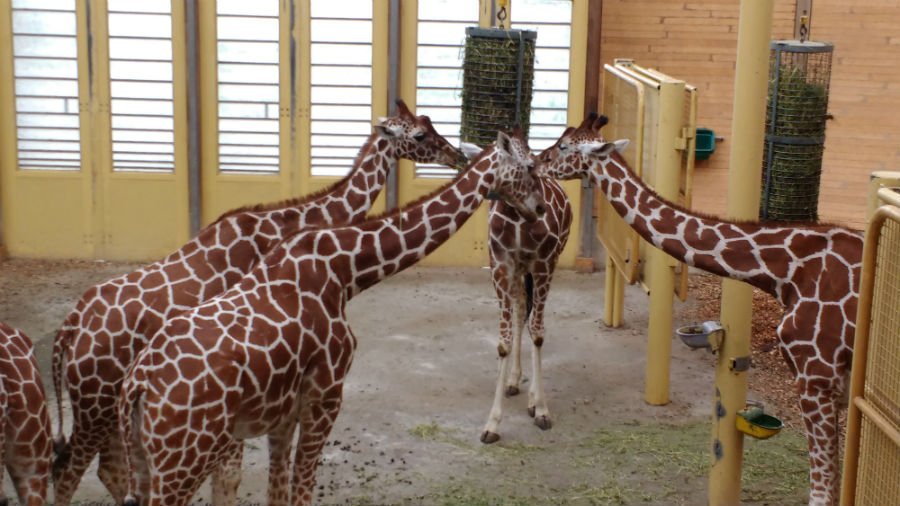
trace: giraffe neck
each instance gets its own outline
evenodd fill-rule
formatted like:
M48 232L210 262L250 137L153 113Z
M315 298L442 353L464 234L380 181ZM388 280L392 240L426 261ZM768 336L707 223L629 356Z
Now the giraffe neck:
M618 214L644 239L680 261L719 276L745 281L781 299L780 288L788 282L798 267L796 260L804 255L791 254L785 250L806 248L801 243L807 242L812 234L821 239L821 227L798 227L769 226L759 223L726 221L691 213L662 198L644 184L615 153L603 160L595 160L591 172L592 177Z
M298 204L285 206L280 209L272 209L273 213L282 215L285 227L303 227L311 225L323 225L328 226L350 223L362 219L371 207L384 186L388 173L396 168L398 159L395 147L387 140L372 133L359 153L349 174L326 190Z
M354 257L355 271L349 286L349 292L351 297L391 275L410 267L432 252L449 239L476 211L491 187L494 179L493 168L497 154L494 147L487 148L470 168L451 183L427 197L419 203L405 208L382 219L365 224L362 229L376 232L380 247L375 255L364 251Z
M343 180L328 193L329 199L343 202L346 207L349 218L346 222L352 222L363 217L372 206L384 186L389 172L396 170L398 159L395 147L387 140L373 133L361 150L348 177ZM329 220L332 224L336 222L333 217Z
M352 226L312 232L315 236L315 249L318 257L332 258L331 262L346 265L338 274L349 298L390 276L411 266L426 256L450 238L478 208L493 183L496 150L493 146L486 149L474 163L454 181L417 203L383 216Z

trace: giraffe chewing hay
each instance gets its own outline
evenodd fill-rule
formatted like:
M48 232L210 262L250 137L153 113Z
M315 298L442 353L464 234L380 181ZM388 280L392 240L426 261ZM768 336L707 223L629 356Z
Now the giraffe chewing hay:
M8 469L21 506L44 506L50 476L51 442L51 424L46 404L45 393L30 339L23 333L0 322L0 456L0 505L6 506L7 499L3 491L3 470Z
M644 239L682 262L720 276L744 281L775 297L786 308L778 329L779 349L794 374L808 441L810 466L810 506L837 505L839 484L838 409L845 406L851 365L864 239L859 233L840 226L814 223L769 223L729 221L693 213L659 197L633 173L619 153L627 145L627 141L606 142L598 132L606 121L605 117L590 116L576 129L568 129L554 146L542 152L541 159L546 175L569 180L588 174L615 209Z
M116 422L116 400L127 369L146 343L172 315L192 308L226 291L243 277L290 231L311 226L334 226L362 220L383 187L386 177L401 157L420 162L455 165L465 157L435 131L428 116L414 116L402 101L398 101L398 114L380 121L359 153L348 176L320 193L274 204L240 208L227 213L201 231L192 241L162 260L88 289L69 314L54 341L52 367L60 424L55 443L57 454L53 470L56 505L68 505L89 463L100 452L98 475L117 503L123 500L127 485ZM213 480L213 497L215 504L234 504L240 477L241 447L237 447ZM67 442L63 434L63 383L68 387L73 413L72 433Z
M341 406L343 384L357 344L345 315L345 306L353 296L419 261L451 237L475 211L490 189L504 196L532 221L542 212L532 175L535 164L524 139L500 133L496 144L488 148L456 180L416 204L373 220L337 228L302 230L285 238L260 264L226 293L169 320L139 355L124 382L119 403L119 422L131 477L126 506L185 506L205 478L228 456L227 451L248 438L268 435L270 454L268 505L276 506L311 504L318 460ZM292 470L289 457L292 437L298 424L300 428Z

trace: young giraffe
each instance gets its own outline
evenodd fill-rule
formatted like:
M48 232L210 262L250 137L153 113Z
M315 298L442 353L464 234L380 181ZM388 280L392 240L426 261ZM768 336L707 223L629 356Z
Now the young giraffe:
M317 461L341 406L343 381L352 361L356 340L343 313L347 301L365 289L416 263L451 237L476 210L489 189L507 198L525 216L535 220L541 211L533 180L534 160L523 139L500 133L496 144L488 148L456 180L415 205L360 224L331 229L304 230L286 238L263 262L225 294L171 319L143 351L128 374L119 403L119 421L133 482L126 506L140 504L133 494L140 490L149 506L184 506L202 481L225 455L221 451L245 439L268 434L270 449L269 506L311 504ZM288 469L291 439L299 422L300 426L293 472Z
M566 245L572 220L571 206L563 188L553 179L540 177L536 179L542 199L542 206L548 211L533 224L521 216L514 207L500 199L492 201L489 212L489 253L493 286L500 303L499 374L492 408L480 439L486 445L500 440L498 429L502 416L503 395L513 396L518 394L521 375L521 341L524 324L528 322L532 345L532 381L529 390L528 411L537 426L543 430L551 429L552 423L543 388L541 369L541 351L545 333L543 314L553 275L559 256ZM516 325L515 333L512 328L514 320Z
M101 456L98 475L118 503L123 499L127 485L116 427L115 403L126 371L136 355L172 314L194 307L225 291L256 265L286 233L299 227L347 224L364 218L384 184L387 174L401 157L421 162L454 165L464 160L464 155L435 131L428 117L412 115L404 103L398 100L398 114L382 120L361 150L348 176L322 192L277 204L242 208L227 213L203 230L190 242L161 261L96 286L87 291L66 319L54 342L53 374L60 424L56 445L58 455L53 467L56 505L68 505L86 468L99 451ZM240 449L235 449L234 461L215 477L213 486L217 504L231 503L239 481ZM66 379L73 410L72 436L66 445L62 427L62 381Z
M22 506L44 506L50 476L51 444L51 422L46 405L44 389L30 339L23 333L0 322L0 455L0 506L6 506L8 501L2 489L4 465L8 471Z
M774 296L786 309L777 330L780 350L794 375L808 440L810 467L810 506L837 505L839 481L838 409L845 406L852 356L863 245L863 235L844 227L814 223L734 222L693 213L659 197L635 176L619 153L628 142L605 143L598 131L606 119L590 117L577 129L566 134L540 157L546 174L563 179L579 177L588 173L619 214L646 240L680 261L720 276L744 281Z

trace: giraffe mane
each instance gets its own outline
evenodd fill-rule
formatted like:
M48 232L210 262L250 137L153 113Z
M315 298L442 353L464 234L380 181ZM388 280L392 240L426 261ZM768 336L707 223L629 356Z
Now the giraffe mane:
M708 213L700 212L675 203L660 195L639 176L637 176L619 152L614 152L610 157L634 179L640 182L649 193L670 207L676 210L700 219L740 226L753 226L778 228L780 227L791 228L824 229L840 228L850 231L856 231L840 224L828 222L776 220L764 221L749 219L730 219Z
M350 179L354 174L354 170L361 164L363 155L369 147L377 141L378 136L376 133L372 133L360 149L357 154L352 165L353 168L343 177L335 183L319 190L299 197L284 199L277 201L258 204L253 204L235 208L225 212L216 219L213 223L215 223L237 214L269 211L285 207L291 207L315 200L332 191L334 187L341 185Z

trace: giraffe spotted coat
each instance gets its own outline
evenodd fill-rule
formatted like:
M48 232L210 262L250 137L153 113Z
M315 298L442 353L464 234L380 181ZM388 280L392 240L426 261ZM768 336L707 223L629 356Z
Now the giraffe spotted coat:
M56 444L58 455L53 467L56 505L67 505L89 463L100 452L99 477L117 502L122 502L127 484L116 426L115 404L126 370L146 343L172 315L194 307L224 292L248 272L290 231L309 226L326 226L350 223L364 218L399 158L406 157L416 161L454 165L464 158L462 154L437 133L426 116L414 117L402 101L398 101L398 114L380 122L360 152L348 176L327 189L310 196L270 205L248 207L230 211L200 232L194 239L165 259L88 289L66 319L54 342L53 375L57 395L60 429ZM216 503L233 503L239 480L240 448L232 448L234 461L226 464L214 478L213 498ZM67 443L62 434L62 386L66 383L73 410L72 433Z
M119 405L119 420L132 477L127 505L184 506L204 479L227 455L223 450L247 438L268 435L270 449L269 506L308 505L312 500L317 462L341 406L343 382L351 364L357 343L344 314L346 303L359 292L412 265L446 241L472 215L490 189L517 203L521 213L534 219L540 210L531 172L535 166L530 153L524 161L517 155L524 150L509 148L525 141L500 134L496 147L488 148L459 178L419 203L381 218L339 228L304 230L288 237L234 287L218 297L169 320L138 357L124 383ZM293 468L289 464L291 437L300 425Z
M682 262L720 276L744 281L772 295L786 308L778 328L779 348L794 375L809 446L810 506L835 506L838 500L839 476L838 410L845 404L851 366L863 249L863 236L855 231L835 225L813 223L737 222L696 214L663 199L646 186L631 170L619 153L628 141L605 142L599 132L606 118L589 117L580 127L566 132L555 145L541 154L545 173L554 177L571 178L588 174L619 215L646 240Z
M3 469L8 470L21 506L43 506L45 502L50 475L51 445L51 424L46 404L45 393L30 339L20 331L0 322L0 451L2 455L0 462L0 504L7 505L7 499L3 489Z

